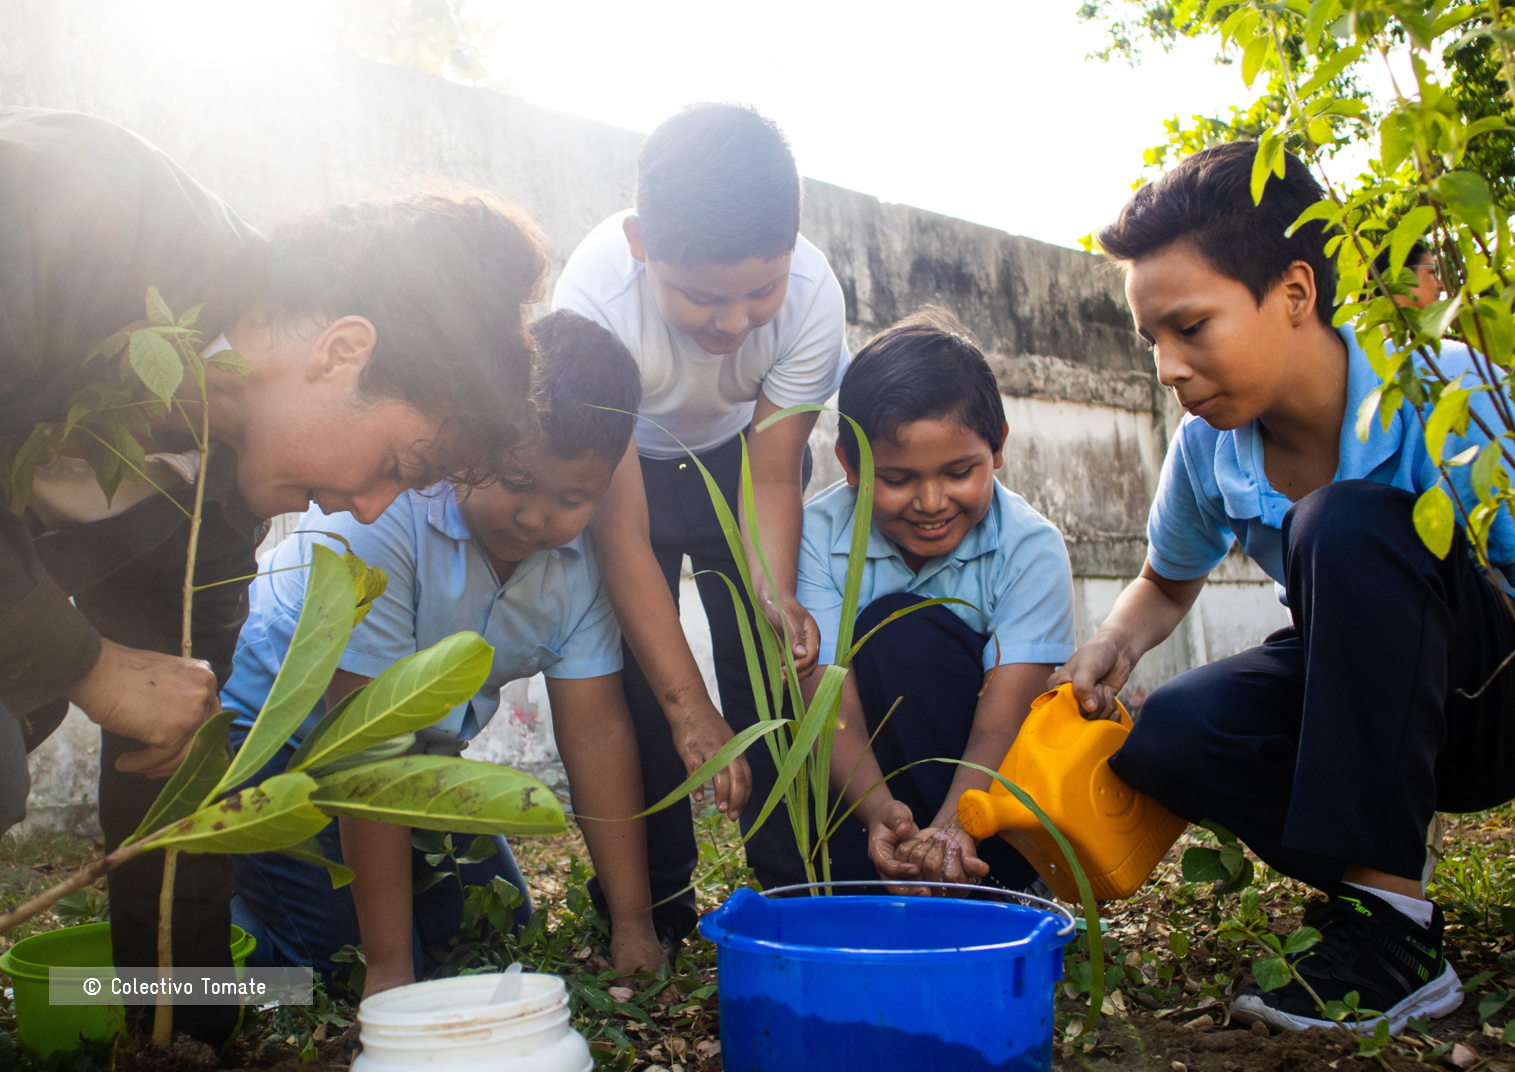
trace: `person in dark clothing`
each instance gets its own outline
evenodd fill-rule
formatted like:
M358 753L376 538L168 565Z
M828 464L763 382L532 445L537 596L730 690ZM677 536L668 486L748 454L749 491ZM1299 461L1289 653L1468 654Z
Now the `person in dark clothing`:
M0 830L23 818L27 752L49 736L73 701L102 728L100 810L108 848L118 845L141 821L199 725L218 710L217 691L229 672L263 519L316 504L372 522L401 491L452 476L479 478L530 432L529 383L532 347L521 309L538 295L547 262L540 233L527 218L481 194L436 195L341 205L261 235L148 142L104 120L73 113L8 107L0 110L0 442L7 463L39 422L59 421L100 364L84 360L103 339L141 317L151 285L177 314L204 302L196 327L212 352L235 348L249 366L244 375L212 364L206 374L211 442L195 584L229 581L195 596L192 659L181 658L181 594L197 453L177 414L155 421L144 448L158 493L127 481L109 501L69 448L36 470L24 510L0 510L0 784L6 787ZM189 856L178 866L172 950L180 965L229 966L231 867L224 857ZM113 872L109 882L115 964L153 966L162 855L148 853ZM178 1026L207 1041L224 1040L236 1009L201 1007L184 1009ZM198 417L199 392L186 376L182 406Z
M1287 1029L1329 1024L1315 1003L1358 993L1362 1007L1385 1014L1395 1035L1411 1018L1447 1015L1462 1002L1457 974L1443 954L1443 911L1424 896L1427 829L1436 811L1486 809L1515 797L1511 675L1502 666L1515 641L1504 574L1515 561L1515 527L1504 513L1488 533L1489 572L1478 567L1460 530L1443 558L1426 548L1412 520L1417 498L1444 479L1428 453L1421 417L1408 399L1357 435L1357 416L1382 384L1351 326L1333 328L1336 274L1320 221L1291 227L1323 194L1306 165L1290 154L1257 203L1250 192L1256 144L1243 141L1199 152L1138 192L1097 241L1126 270L1126 292L1139 333L1153 345L1159 379L1188 412L1172 439L1148 519L1148 560L1097 631L1051 681L1071 683L1088 717L1108 717L1136 662L1171 633L1194 604L1209 574L1237 544L1279 585L1293 622L1257 647L1182 674L1151 692L1111 770L1188 821L1215 820L1236 833L1267 864L1328 894L1304 917L1323 937L1296 965L1304 980L1267 993L1251 986L1237 994L1235 1009ZM1437 361L1452 382L1475 368L1467 348L1445 341ZM1465 467L1452 469L1449 490L1470 510L1477 502ZM1447 458L1483 441L1476 425L1445 440ZM1490 395L1476 394L1472 409L1494 425Z

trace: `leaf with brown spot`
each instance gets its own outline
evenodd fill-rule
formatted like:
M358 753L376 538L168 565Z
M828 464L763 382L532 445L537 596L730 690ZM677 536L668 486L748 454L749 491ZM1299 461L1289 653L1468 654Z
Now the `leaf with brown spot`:
M320 779L310 799L312 803L328 815L381 821L452 833L539 836L561 834L568 829L561 805L544 784L524 773L490 763L443 756L420 756L391 759L347 770Z
M280 774L215 804L201 808L148 843L150 848L169 848L190 853L243 853L278 850L296 845L317 834L330 820L309 802L317 783L305 774Z

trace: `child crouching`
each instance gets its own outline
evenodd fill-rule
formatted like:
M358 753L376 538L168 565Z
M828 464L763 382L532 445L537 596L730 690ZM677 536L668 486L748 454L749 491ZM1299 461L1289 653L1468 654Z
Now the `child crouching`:
M356 553L388 574L388 588L353 632L326 697L264 774L280 771L300 739L331 706L400 659L462 630L476 631L495 649L489 678L474 699L417 735L420 750L456 754L491 720L504 683L544 672L558 741L583 834L600 878L612 923L611 960L622 974L653 968L665 960L652 925L643 822L625 820L643 807L636 742L620 684L621 634L600 580L589 536L584 531L629 441L640 390L636 364L612 335L577 314L559 312L532 326L540 350L534 394L543 430L539 443L517 455L522 468L484 487L465 489L446 484L402 495L372 526L358 525L350 515L308 512L297 527L346 536ZM428 882L433 870L405 827L345 818L318 835L328 859L345 862L356 874L350 889L333 890L324 868L272 853L238 857L235 920L259 939L257 957L267 965L308 965L329 974L334 952L361 941L367 965L365 995L413 981L431 965L430 949L446 948L462 917L460 882ZM304 571L278 571L310 560L310 543L327 539L307 531L284 541L257 581L223 705L240 713L233 736L246 736L288 648L303 600ZM461 882L478 886L499 875L526 895L526 887L502 836L492 858L461 867ZM529 898L516 911L517 925L530 918Z

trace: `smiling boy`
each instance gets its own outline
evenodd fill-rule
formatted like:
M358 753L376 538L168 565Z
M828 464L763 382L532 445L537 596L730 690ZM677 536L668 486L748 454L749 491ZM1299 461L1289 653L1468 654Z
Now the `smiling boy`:
M1249 194L1255 143L1233 143L1196 154L1134 195L1116 222L1099 232L1100 247L1126 269L1126 295L1139 333L1153 346L1158 377L1188 413L1172 440L1148 519L1148 560L1099 629L1052 681L1071 681L1089 717L1107 716L1138 659L1177 628L1213 570L1237 542L1282 588L1294 623L1252 649L1182 674L1152 692L1111 767L1128 783L1192 822L1215 820L1230 828L1268 865L1327 893L1304 917L1324 937L1296 966L1322 1001L1358 992L1362 1007L1386 1012L1396 1035L1411 1016L1443 1016L1461 1003L1456 973L1443 957L1443 911L1423 897L1426 831L1435 811L1483 810L1515 797L1511 674L1498 674L1480 698L1473 698L1515 644L1515 628L1502 593L1477 567L1460 529L1445 560L1426 550L1411 520L1416 497L1441 479L1426 453L1419 414L1405 401L1385 429L1375 416L1365 442L1354 432L1358 409L1380 383L1351 330L1332 328L1336 275L1318 223L1285 232L1322 193L1306 166L1289 154L1282 179L1269 179L1260 205ZM1310 992L1292 983L1270 994L1252 987L1236 998L1236 1008L1287 1029L1325 1024ZM1501 516L1490 536L1489 556L1497 567L1515 560L1510 520ZM1466 350L1447 344L1438 364L1453 379L1470 368ZM1477 439L1476 428L1446 441L1449 458ZM1453 491L1471 505L1466 467L1454 470Z
M763 419L789 405L824 402L835 391L847 360L843 293L822 252L800 235L801 184L795 161L781 130L748 107L698 103L666 121L648 136L639 158L635 209L614 215L595 228L571 255L553 295L554 307L576 310L616 333L638 362L642 379L641 423L593 524L607 587L626 636L626 696L637 727L647 799L660 799L758 716L729 590L717 573L737 581L737 570L692 451L709 471L744 528L757 525L774 578L771 590L760 567L751 568L760 608L781 636L787 626L800 675L812 672L818 645L815 623L794 596L803 491L808 478L807 440L817 415L799 414L758 432ZM662 931L677 938L689 933L697 917L689 880L697 857L690 812L683 801L648 818L651 877ZM689 555L711 632L722 710L716 711L680 626L677 605L681 562ZM750 825L754 812L741 813L750 789L761 801L777 778L769 751L758 746L714 777L719 810ZM791 872L793 841L781 824L766 824L747 844L747 857L764 886ZM743 432L749 450L756 518L743 517L739 491Z
M1036 878L1031 866L1000 838L979 845L958 823L955 809L962 791L989 788L989 775L953 764L923 762L868 793L882 777L918 760L961 758L996 769L1053 667L1073 653L1072 577L1067 552L1058 529L995 479L1008 429L996 381L980 350L947 314L927 309L870 339L852 362L841 385L838 408L861 426L874 456L875 480L872 522L854 637L859 639L894 612L929 598L950 597L974 604L929 606L889 624L867 641L849 667L833 753L832 784L849 805L864 798L830 843L833 878L856 879L977 881L986 878L1008 888L1024 888ZM850 425L843 421L836 451L847 477L806 504L798 594L821 628L820 664L834 662L859 478L859 451Z
M223 698L226 709L238 711L233 740L243 738L267 695L300 614L311 541L330 542L319 530L343 535L369 564L386 570L388 587L353 632L324 700L295 735L303 738L324 712L402 658L460 631L476 631L495 648L490 673L476 697L417 734L419 750L456 755L497 713L503 684L541 672L546 676L555 739L568 774L574 806L608 903L612 963L623 975L654 968L665 960L652 924L642 821L627 819L643 807L635 739L622 694L620 633L599 577L591 541L584 532L629 441L639 390L635 366L616 338L584 318L560 311L532 325L540 350L534 395L542 426L542 441L518 452L519 470L471 491L446 485L403 495L372 526L312 509L275 553L253 587L251 612ZM356 874L350 889L333 890L323 868L273 853L238 856L236 919L258 939L257 963L333 969L332 956L343 944L362 942L367 968L365 995L416 980L433 947L446 947L462 916L458 882L433 883L412 894L412 878L424 882L432 872L405 827L345 818L318 835L329 859L344 860ZM526 894L526 886L502 837L493 858L462 867L461 881L482 886L498 874ZM295 747L292 741L261 775L281 771ZM518 924L530 916L529 898L516 913Z

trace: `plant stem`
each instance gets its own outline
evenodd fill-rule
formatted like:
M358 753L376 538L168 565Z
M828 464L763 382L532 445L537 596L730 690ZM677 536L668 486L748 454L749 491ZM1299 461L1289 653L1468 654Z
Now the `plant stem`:
M164 979L171 979L173 970L172 941L172 916L178 852L169 848L165 852L163 864L163 882L160 889L157 949L160 973ZM173 998L165 992L157 996L154 1017L153 1040L158 1046L166 1048L172 1044L173 1022Z
M201 398L201 428L196 438L199 460L187 547L185 570L182 592L181 655L187 659L192 657L194 580L208 466L209 444L209 408L202 374L200 378ZM164 855L162 883L160 888L157 942L158 964L163 977L171 979L173 970L172 927L174 892L178 852L169 848ZM173 1000L169 994L159 994L155 1008L153 1041L165 1049L171 1044L173 1032ZM181 413L189 424L189 416L180 406ZM192 422L189 429L194 434Z
M0 917L0 935L47 910L67 895L91 885L122 864L145 851L148 838L118 847L115 851L85 867L61 883L33 897Z

